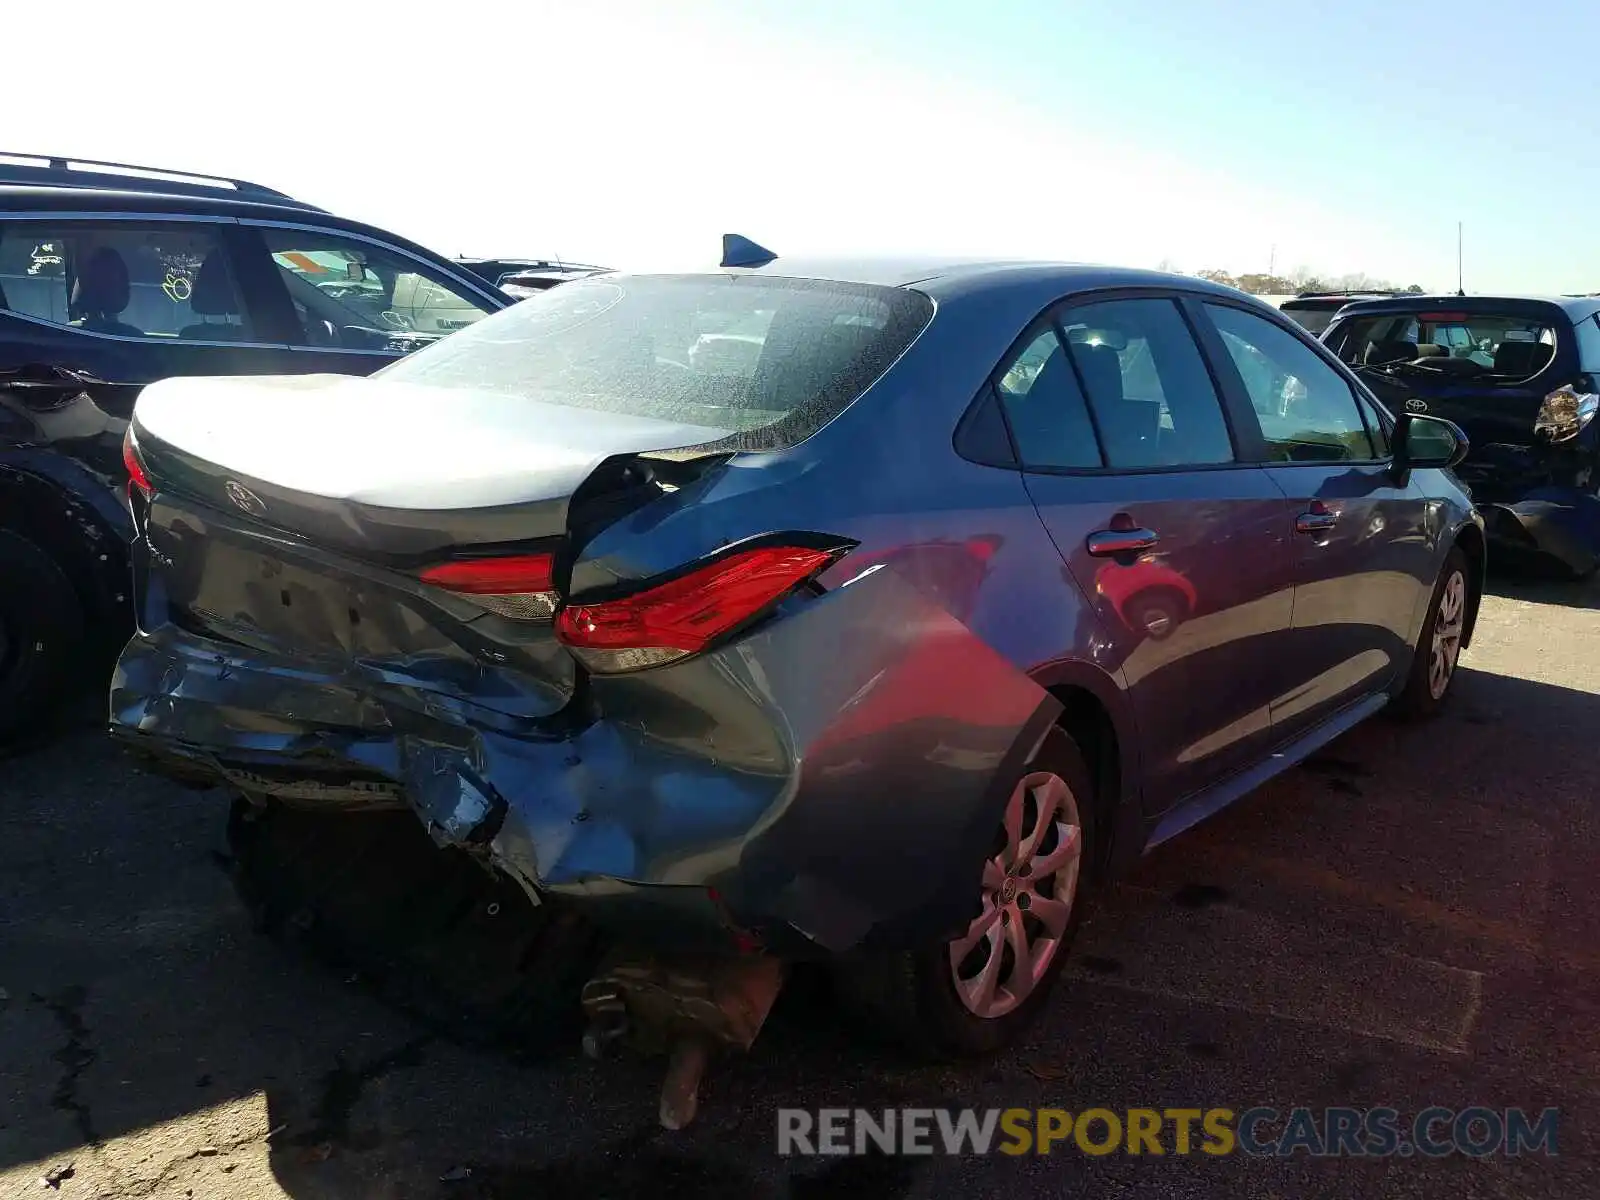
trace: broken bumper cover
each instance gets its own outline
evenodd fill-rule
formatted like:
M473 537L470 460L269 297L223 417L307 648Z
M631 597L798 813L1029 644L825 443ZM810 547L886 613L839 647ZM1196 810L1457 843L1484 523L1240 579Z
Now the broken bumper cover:
M1486 532L1496 549L1514 554L1533 554L1553 558L1576 575L1588 575L1600 567L1600 497L1570 488L1536 488L1514 503L1479 503L1486 525Z
M440 693L390 686L357 663L337 677L169 626L136 636L119 663L110 696L112 730L176 771L215 779L259 796L333 805L410 805L438 843L481 855L536 896L582 904L600 925L678 946L726 946L733 931L779 953L843 952L865 944L907 944L959 929L975 909L979 876L1009 785L1060 710L1051 697L942 609L886 571L835 591L722 649L670 668L592 679L581 714L542 723L516 719Z

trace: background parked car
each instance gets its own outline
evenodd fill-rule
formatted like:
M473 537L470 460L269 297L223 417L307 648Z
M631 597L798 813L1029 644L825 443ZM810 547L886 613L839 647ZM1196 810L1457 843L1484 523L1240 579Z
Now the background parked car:
M565 262L558 259L500 259L458 258L457 262L494 284L503 291L518 299L561 283L610 270L596 265Z
M1343 308L1323 337L1328 347L1356 370L1392 410L1445 416L1466 430L1474 448L1457 473L1468 483L1498 545L1505 551L1554 559L1575 575L1588 575L1600 567L1600 432L1593 418L1600 407L1600 297L1544 298L1478 295L1434 297L1410 296L1356 303Z
M1394 290L1382 291L1363 291L1303 292L1282 301L1278 306L1279 310L1312 333L1319 335L1326 330L1337 312L1346 305L1358 300L1404 294Z
M415 348L511 304L511 298L447 259L392 234L330 214L261 185L165 172L162 179L118 164L0 155L0 737L41 720L84 670L104 671L131 624L122 438L136 395L146 383L169 376L370 372Z
M500 287L515 299L524 299L562 283L608 272L610 268L579 264L561 263L551 263L525 268L502 277Z
M171 379L144 393L130 427L141 629L124 652L110 693L114 729L168 768L237 788L236 847L265 913L383 911L349 897L347 872L289 880L301 855L260 842L287 798L322 812L331 838L378 802L416 810L415 840L441 861L480 864L542 901L500 911L510 976L438 969L484 907L456 895L433 916L362 925L356 956L394 964L424 936L433 967L399 970L457 990L477 1026L526 1028L533 1001L573 960L545 952L572 920L604 927L620 956L589 992L597 1019L618 997L640 1027L709 1005L661 1006L649 962L686 960L669 991L711 961L768 999L773 959L827 958L852 1008L887 1034L934 1053L992 1051L1038 1014L1082 915L1082 886L1204 818L1384 707L1424 716L1444 703L1476 615L1485 558L1481 523L1449 470L1467 447L1448 421L1390 413L1309 333L1238 291L1183 276L1055 265L785 263L678 276L600 275L537 296L363 380L227 380L228 406L211 406L218 383ZM358 430L373 442L354 477L343 447ZM264 407L272 423L223 417Z

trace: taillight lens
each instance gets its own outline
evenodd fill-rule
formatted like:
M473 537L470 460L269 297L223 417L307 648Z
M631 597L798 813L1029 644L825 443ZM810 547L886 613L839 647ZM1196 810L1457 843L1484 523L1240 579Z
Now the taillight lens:
M1600 407L1600 395L1590 392L1581 392L1569 384L1550 392L1544 399L1535 421L1534 433L1553 442L1565 441L1576 437L1594 418Z
M656 666L692 655L760 616L839 557L839 551L783 546L766 546L738 552L672 580L617 599L565 607L556 618L555 634L587 668L599 673L614 673Z
M129 478L129 490L136 488L148 498L153 492L153 486L139 455L133 435L131 422L125 434L123 445L123 462Z
M553 584L554 561L549 553L478 559L457 560L440 564L422 571L418 577L425 583L471 599L486 610L510 619L525 621L550 621L559 603L559 596Z

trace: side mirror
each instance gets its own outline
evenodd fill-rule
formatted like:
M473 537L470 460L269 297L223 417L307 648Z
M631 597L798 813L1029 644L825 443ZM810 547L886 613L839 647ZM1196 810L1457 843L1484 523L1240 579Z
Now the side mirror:
M1392 447L1396 472L1403 478L1408 478L1411 469L1451 469L1464 460L1470 449L1469 439L1460 427L1443 418L1403 413L1398 418L1392 441Z

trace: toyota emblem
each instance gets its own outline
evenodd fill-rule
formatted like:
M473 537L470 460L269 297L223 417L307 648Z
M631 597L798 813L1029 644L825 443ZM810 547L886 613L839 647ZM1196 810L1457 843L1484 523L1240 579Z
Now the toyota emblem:
M1427 411L1427 405L1424 400L1417 398L1413 398L1406 401L1406 407L1408 411L1416 413L1422 413Z
M236 481L230 480L225 483L225 493L235 506L251 516L262 516L265 511L265 505L253 492Z

